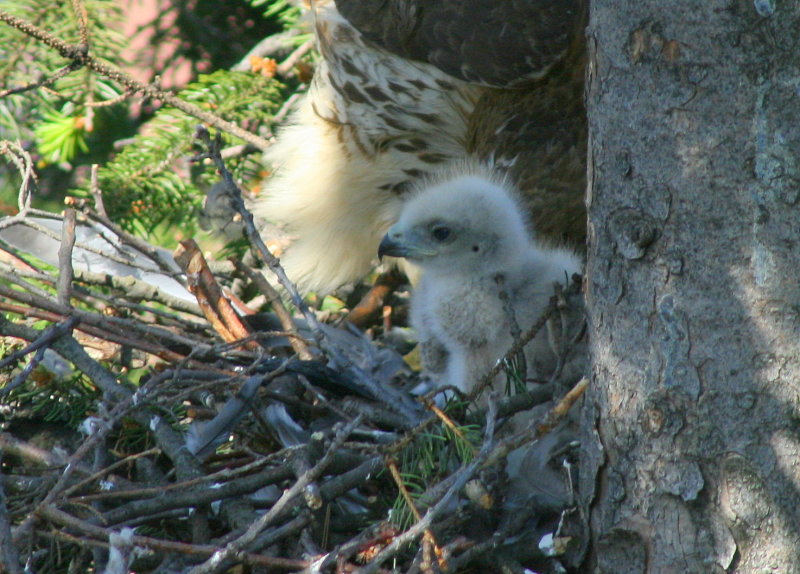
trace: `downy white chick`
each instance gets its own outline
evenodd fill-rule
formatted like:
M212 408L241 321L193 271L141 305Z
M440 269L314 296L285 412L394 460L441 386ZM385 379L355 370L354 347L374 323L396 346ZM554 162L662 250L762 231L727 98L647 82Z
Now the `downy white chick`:
M421 345L423 366L440 386L452 385L467 393L512 346L515 323L523 333L539 318L553 293L553 282L564 282L580 269L580 259L569 250L545 247L535 242L527 228L525 219L510 185L487 169L477 166L457 166L425 184L404 206L397 223L390 228L380 244L379 254L406 258L421 269L421 279L411 299L411 321ZM554 368L556 359L543 329L526 348L527 378L546 375Z

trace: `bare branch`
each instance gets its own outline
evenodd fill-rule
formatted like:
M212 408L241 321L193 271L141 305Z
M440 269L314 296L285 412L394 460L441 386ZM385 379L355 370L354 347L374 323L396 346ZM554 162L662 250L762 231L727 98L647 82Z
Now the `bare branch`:
M59 80L82 67L80 63L74 61L49 75L42 78L34 82L29 83L25 85L7 89L0 91L0 99L13 95L16 95L44 87L51 86Z
M59 271L59 276L57 284L57 300L59 304L69 307L70 305L73 275L72 254L75 241L76 213L74 209L69 208L65 210L62 228L62 233L58 256L59 263L58 267Z
M34 163L29 153L22 148L21 145L3 139L0 143L0 154L7 156L15 165L20 174L22 180L18 195L18 209L19 211L17 215L0 221L0 229L12 224L16 221L25 217L30 209L32 197L32 195L36 187L36 175L34 171Z
M184 240L175 252L175 260L182 268L187 276L190 289L195 296L206 318L227 343L244 339L252 334L250 329L239 317L223 294L221 289L212 274L198 246L194 240ZM253 341L243 342L244 349L256 350L260 347Z

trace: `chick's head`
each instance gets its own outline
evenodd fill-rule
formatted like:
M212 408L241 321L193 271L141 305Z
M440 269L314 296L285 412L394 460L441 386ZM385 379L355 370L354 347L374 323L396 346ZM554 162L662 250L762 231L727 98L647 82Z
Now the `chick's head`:
M529 241L524 218L512 194L502 183L480 175L471 174L447 179L424 188L406 203L396 224L390 228L380 244L379 254L406 258L420 266L423 270L459 274L485 272L502 265L526 247Z

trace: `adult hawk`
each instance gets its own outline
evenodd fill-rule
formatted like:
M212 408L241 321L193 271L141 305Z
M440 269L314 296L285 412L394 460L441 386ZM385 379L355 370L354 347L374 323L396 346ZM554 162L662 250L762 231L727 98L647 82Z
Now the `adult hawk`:
M583 48L584 0L340 0L313 3L315 33L322 58L307 95L266 156L276 171L256 204L259 216L282 224L293 240L282 259L289 275L305 290L328 291L365 274L371 266L382 235L397 218L412 183L458 158L473 157L507 174L522 193L538 236L579 245L586 235L583 196L585 186L586 132L583 98L584 65Z

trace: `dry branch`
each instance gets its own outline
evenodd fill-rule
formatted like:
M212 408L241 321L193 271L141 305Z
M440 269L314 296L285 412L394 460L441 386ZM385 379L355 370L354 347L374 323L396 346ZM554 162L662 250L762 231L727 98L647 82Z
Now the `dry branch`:
M189 289L195 296L205 316L216 332L220 334L226 342L233 342L248 337L252 334L250 329L239 317L223 294L198 246L194 240L184 240L174 254L176 262L180 265L187 277ZM259 346L253 341L244 342L245 349L256 350Z

